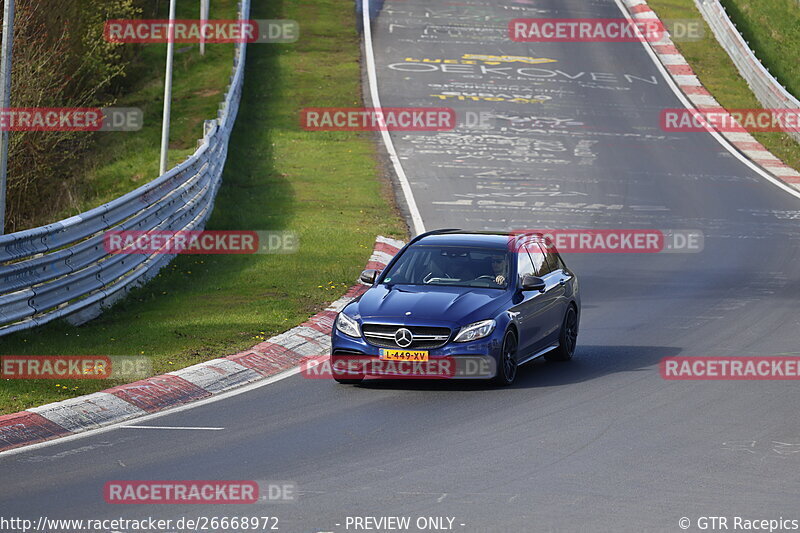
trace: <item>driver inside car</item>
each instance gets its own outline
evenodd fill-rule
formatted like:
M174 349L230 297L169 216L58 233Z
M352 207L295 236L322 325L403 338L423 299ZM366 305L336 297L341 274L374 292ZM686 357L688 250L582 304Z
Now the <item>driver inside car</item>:
M508 274L508 261L506 255L496 255L492 257L492 269L495 283L502 286L505 285Z

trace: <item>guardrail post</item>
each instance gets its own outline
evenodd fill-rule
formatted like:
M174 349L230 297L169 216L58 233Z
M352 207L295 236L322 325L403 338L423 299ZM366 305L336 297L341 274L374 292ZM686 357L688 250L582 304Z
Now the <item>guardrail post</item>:
M209 16L209 0L200 0L200 10L201 30L200 42L199 47L200 55L205 55L205 24L207 23Z
M175 27L174 23L176 15L176 0L170 0L167 52L164 100L164 107L162 121L162 135L161 146L160 169L159 174L162 175L167 171L170 122L171 100L173 69L174 44L175 36Z
M5 0L4 10L2 46L2 58L0 62L0 105L4 111L10 107L13 37L15 7L14 0ZM4 129L0 133L0 236L5 233L6 193L7 187L7 168L9 132Z

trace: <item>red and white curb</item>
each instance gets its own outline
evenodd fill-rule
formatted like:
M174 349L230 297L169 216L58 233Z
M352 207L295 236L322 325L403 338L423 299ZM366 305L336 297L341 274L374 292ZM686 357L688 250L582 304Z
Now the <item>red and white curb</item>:
M330 355L330 334L336 314L348 303L363 293L368 286L359 284L350 288L344 296L297 327L262 342L243 352L201 363L176 371L108 389L104 391L53 403L0 417L0 452L23 446L108 426L205 398L275 375L299 365L305 357ZM383 269L405 243L379 235L366 268Z
M669 33L665 31L661 40L649 43L655 54L678 86L697 110L712 108L719 111L724 107L705 89L686 60L678 50L671 39ZM728 142L771 175L800 191L800 172L788 166L770 152L750 134L745 132L730 132L718 131ZM658 16L648 5L646 0L622 0L633 19L641 21L658 20ZM730 123L735 123L733 117L728 116Z

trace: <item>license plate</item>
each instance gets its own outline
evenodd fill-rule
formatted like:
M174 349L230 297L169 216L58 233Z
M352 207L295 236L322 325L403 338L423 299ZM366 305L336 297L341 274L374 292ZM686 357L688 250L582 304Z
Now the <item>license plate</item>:
M381 349L379 358L382 360L422 362L428 361L428 351L401 350L395 349Z

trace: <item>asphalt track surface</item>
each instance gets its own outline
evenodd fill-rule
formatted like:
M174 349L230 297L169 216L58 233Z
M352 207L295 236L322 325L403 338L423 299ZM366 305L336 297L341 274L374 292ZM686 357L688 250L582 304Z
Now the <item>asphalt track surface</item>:
M681 106L640 43L513 43L504 32L508 19L519 17L621 17L613 0L560 0L431 2L388 0L373 28L377 67L383 106L444 106L493 115L489 129L459 127L453 134L392 133L427 228L650 228L703 230L706 244L702 253L567 255L567 262L581 277L584 306L576 359L564 364L537 362L522 368L514 387L497 389L472 383L384 382L352 387L295 376L228 399L148 421L151 425L225 427L224 431L122 429L0 457L0 516L82 518L274 515L282 532L345 531L346 516L454 516L454 531L679 531L680 517L800 518L800 415L795 382L664 381L656 365L663 356L796 355L800 346L798 224L800 201L752 172L709 135L664 133L659 126L659 110ZM298 502L247 506L106 505L102 485L116 479L245 479L294 481L300 492ZM462 59L464 54L513 55L557 60L539 65L510 64L493 73L474 68L407 70L413 60ZM548 96L544 103L463 100L431 96L456 92ZM548 69L520 76L522 67ZM507 117L539 117L523 124Z

